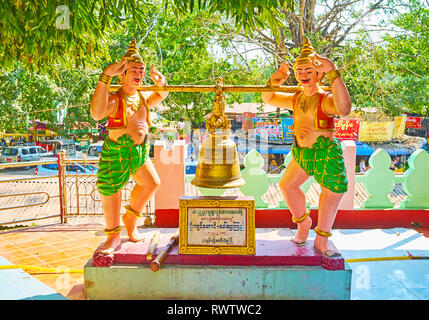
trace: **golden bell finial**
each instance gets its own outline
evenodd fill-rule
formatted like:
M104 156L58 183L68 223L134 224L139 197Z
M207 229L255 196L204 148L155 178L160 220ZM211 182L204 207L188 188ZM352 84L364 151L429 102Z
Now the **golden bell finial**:
M122 57L122 59L125 58L129 61L127 62L133 62L144 63L143 59L139 53L138 50L136 42L135 38L134 40L133 38L128 48L128 50Z
M238 156L235 143L228 137L231 125L225 114L225 96L223 90L223 82L221 78L217 79L215 98L213 102L213 109L211 117L206 121L206 127L210 134L208 138L203 143L200 152L195 176L191 183L196 186L207 188L220 189L240 187L245 184L245 180L241 176Z
M314 49L311 44L308 37L305 37L304 40L300 55L297 58L293 66L294 70L299 65L304 64L311 63L315 53Z

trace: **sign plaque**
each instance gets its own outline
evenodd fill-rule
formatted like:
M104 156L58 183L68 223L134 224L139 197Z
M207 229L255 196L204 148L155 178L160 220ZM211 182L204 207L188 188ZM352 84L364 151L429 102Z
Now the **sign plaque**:
M182 196L180 200L179 226L180 230L179 245L179 254L246 255L255 255L255 203L253 197L192 197Z

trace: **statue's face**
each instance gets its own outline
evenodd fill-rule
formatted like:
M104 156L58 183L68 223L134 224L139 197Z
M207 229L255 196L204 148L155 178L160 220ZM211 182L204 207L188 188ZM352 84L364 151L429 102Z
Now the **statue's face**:
M141 63L134 62L130 62L128 68L122 75L123 79L123 83L127 83L131 85L136 87L140 86L145 74L145 64Z
M317 84L319 80L319 76L314 67L314 65L309 63L310 64L302 64L297 66L295 72L295 76L298 81L302 86L307 87L311 87Z

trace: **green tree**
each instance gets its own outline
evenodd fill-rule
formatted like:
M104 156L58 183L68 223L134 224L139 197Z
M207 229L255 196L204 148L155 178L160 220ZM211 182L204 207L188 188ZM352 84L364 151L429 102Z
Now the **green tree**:
M127 0L119 1L106 1L96 0L91 2L80 0L49 0L37 1L15 0L4 0L0 6L0 32L1 42L6 45L0 47L1 67L3 71L9 71L14 68L16 61L20 61L24 67L32 71L41 71L52 74L58 72L58 68L89 67L99 62L108 52L105 45L106 35L113 31L123 28L123 21L130 17L138 23L144 21L145 11L149 9L144 1Z
M388 115L395 116L407 112L411 112L429 116L429 94L427 90L429 86L428 66L429 60L429 52L427 46L429 38L428 31L429 11L420 1L412 0L407 5L405 11L393 17L391 30L380 40L376 42L369 38L367 34L363 34L359 39L353 42L349 42L342 51L335 54L342 59L341 63L345 72L344 78L347 83L354 105L359 109L365 107L376 107Z
M293 62L299 53L304 36L308 36L317 53L331 58L343 72L343 77L349 89L354 106L359 109L365 107L377 107L392 116L408 111L426 114L428 97L427 89L428 85L427 73L428 57L428 7L423 2L416 0L409 1L397 0L356 1L340 0L331 2L324 0L301 0L294 9L281 7L283 26L279 28L280 38L265 28L257 28L250 34L243 29L238 35L232 31L235 29L227 24L222 24L223 30L217 34L220 39L226 40L241 47L250 46L258 48L266 55L267 68L261 76L267 78L279 65L282 61ZM291 85L296 84L293 73L286 84ZM386 34L381 40L379 34Z
M0 62L2 71L11 71L15 66L16 61L20 61L24 67L32 71L40 71L51 74L57 72L58 68L89 67L98 65L109 53L107 42L108 35L114 32L124 31L130 18L140 27L145 28L146 17L152 12L155 2L140 0L118 0L114 1L96 0L89 2L85 0L44 0L40 1L18 0L4 0L0 5L0 37L2 44L8 44L0 47ZM198 6L203 9L207 8L214 12L220 12L234 18L238 28L244 27L249 30L266 22L274 29L278 26L277 17L279 13L277 8L285 6L293 6L293 0L223 0L199 1ZM197 7L194 0L177 1L173 0L162 0L163 6L172 8L177 16L185 14Z
M214 45L220 51L225 44L214 43L213 32L219 28L220 14L212 13L208 10L194 11L178 19L173 12L162 7L156 7L148 18L147 24L152 27L151 33L130 21L125 33L117 33L112 36L109 43L110 55L118 61L127 48L132 38L136 38L137 42L141 44L140 51L147 64L147 70L145 81L147 85L152 83L149 76L149 68L152 63L165 75L169 85L180 84L215 85L217 77L222 77L225 84L258 83L261 74L255 71L258 64L254 61L242 63L230 56L218 57L212 51ZM157 108L169 121L190 121L193 128L199 127L205 120L205 116L212 111L214 93L173 93L169 94L163 106ZM229 94L227 98L229 102L240 101L244 96L237 94Z
M45 110L51 108L60 100L60 88L52 82L48 76L31 73L22 68L18 69L10 73L2 75L0 79L1 86L0 91L1 100L0 107L2 111L2 118L1 116L2 127L8 130L24 132L28 122L35 116L40 120L45 120L51 123L55 123L51 112L38 113L39 110Z
M393 88L397 94L396 105L401 109L420 114L425 116L429 116L429 50L428 46L429 40L429 7L424 7L423 3L417 0L411 0L409 3L409 11L401 14L392 21L395 26L400 27L403 32L399 37L386 37L388 61L389 71L395 75L393 81Z

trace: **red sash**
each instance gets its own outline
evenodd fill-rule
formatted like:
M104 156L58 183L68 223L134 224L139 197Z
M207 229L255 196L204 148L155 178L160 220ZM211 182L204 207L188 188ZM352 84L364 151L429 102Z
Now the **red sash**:
M325 91L319 95L319 102L315 110L314 121L315 121L314 125L314 129L317 131L335 131L334 116L330 116L325 113L322 108L322 100L326 95ZM295 106L298 97L301 92L299 92L294 95L292 105L292 109L295 110ZM293 121L292 130L293 130L295 122L295 120ZM293 119L295 119L295 116L293 116Z
M119 129L126 128L127 126L127 114L126 109L127 107L120 92L118 91L117 90L116 94L118 98L118 106L114 114L110 115L108 119L108 123L106 128L110 130L115 129ZM151 127L150 116L150 112L147 104L145 100L141 94L139 92L142 102L147 110L147 121L149 128Z
M315 115L315 130L318 131L335 131L335 127L334 116L327 115L323 110L322 107L322 101L323 99L327 94L324 92L320 94L319 103L316 110Z
M127 124L126 115L126 109L124 106L122 95L117 90L116 94L118 98L118 107L116 111L113 115L110 115L108 119L108 123L106 128L110 130L115 129L119 129L126 128Z

